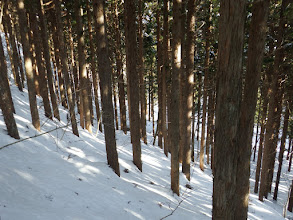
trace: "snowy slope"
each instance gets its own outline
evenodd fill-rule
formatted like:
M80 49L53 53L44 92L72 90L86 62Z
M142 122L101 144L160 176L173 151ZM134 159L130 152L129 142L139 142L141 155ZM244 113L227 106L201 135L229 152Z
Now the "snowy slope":
M211 219L212 213L212 176L209 165L204 173L199 170L197 162L192 164L192 177L190 183L181 173L180 178L180 190L181 196L174 195L170 189L170 158L165 157L162 150L156 146L142 144L143 173L139 171L132 162L132 150L129 134L125 135L120 131L116 132L117 145L121 175L120 179L108 166L106 160L104 137L100 132L91 135L79 127L80 138L73 135L70 126L11 145L0 150L0 220L29 220L40 219L44 220L61 219L92 220L103 219L160 219L167 217L164 219ZM66 111L60 107L62 122L47 120L44 116L44 112L39 98L38 102L42 128L40 133L35 130L30 122L30 116L27 91L20 93L15 86L12 86L13 99L16 109L16 120L21 138L30 137L66 125ZM263 203L257 200L257 195L251 194L250 198L249 219L282 219L283 206L286 202L290 178L284 168L278 202L272 202L271 197ZM16 141L7 134L1 110L0 113L0 147ZM148 132L148 142L153 143L151 127L150 123L147 128ZM255 167L252 163L252 183L252 187Z

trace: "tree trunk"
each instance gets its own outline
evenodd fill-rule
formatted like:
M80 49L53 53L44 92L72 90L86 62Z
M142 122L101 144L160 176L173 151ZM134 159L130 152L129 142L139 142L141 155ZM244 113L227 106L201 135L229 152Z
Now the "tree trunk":
M115 47L116 65L117 71L118 89L119 97L120 117L120 123L121 129L125 134L127 133L126 114L125 94L125 87L123 74L123 70L122 66L123 66L122 60L121 49L121 33L119 27L119 23L118 4L117 0L115 2L115 13L114 17L115 29Z
M183 131L184 135L182 138L183 139L183 143L182 172L185 173L187 179L190 180L190 169L191 151L190 147L191 143L191 121L193 102L193 80L194 72L193 74L194 68L194 46L195 24L195 0L189 0L187 6L188 10L187 17L187 28L186 51L185 49L186 55L186 71L182 73L184 78L184 85L183 90L184 94L183 99L183 106L185 106L184 111Z
M293 206L293 190L292 189L293 185L293 181L292 179L292 183L290 187L290 194L288 207L288 211L292 212Z
M125 28L126 58L126 63L128 83L129 88L130 108L130 125L131 137L133 148L133 161L140 171L142 171L141 153L140 136L140 127L139 104L139 98L136 94L139 89L139 79L137 69L137 60L136 58L137 54L136 27L135 20L136 16L135 9L135 3L131 0L125 0L124 4L125 8L124 10L125 20L125 24L126 24Z
M138 55L139 72L140 80L139 78L140 84L140 105L141 127L140 125L141 132L141 136L144 143L147 144L146 127L146 102L145 91L144 72L144 68L143 49L143 25L142 21L143 11L143 5L141 4L144 4L142 0L138 0L138 14L139 18L138 23L138 38L139 42Z
M77 136L79 136L75 114L73 98L71 85L69 77L67 56L65 48L63 30L63 26L61 16L61 4L60 0L54 0L56 13L56 23L57 29L56 31L58 36L59 42L60 47L59 47L61 62L62 72L65 79L66 87L68 102L69 111L70 115L70 119L72 127L73 134Z
M217 96L216 119L215 125L216 129L215 134L214 165L213 203L213 219L236 219L234 214L240 210L235 210L235 204L241 198L236 198L235 193L237 188L236 179L237 171L238 141L239 137L237 131L239 124L240 115L241 89L242 78L241 80L244 36L245 10L246 0L229 1L221 0L220 5L219 34L218 67L217 80Z
M162 47L163 51L162 80L162 132L164 143L164 153L168 158L168 151L169 151L168 147L167 132L166 121L167 96L167 92L166 77L169 73L170 72L169 61L169 17L168 13L169 9L169 4L168 0L164 0L163 3L163 40Z
M269 10L269 0L260 1L254 2L252 10L252 21L249 35L248 50L248 56L247 69L245 77L245 81L243 99L241 104L240 117L240 124L238 128L237 138L238 152L236 182L236 193L234 193L236 205L235 203L236 210L234 218L237 219L247 219L249 196L250 161L254 122L254 117L256 109L258 87L261 73L267 28L266 27Z
M173 192L179 195L179 116L178 118L179 112L179 79L181 67L181 14L182 0L173 0L173 25L172 36L173 40L172 43L172 79L170 111L170 134L171 142L169 146L171 147L171 188Z
M290 110L288 105L290 104L285 102L286 108L284 117L284 121L282 134L280 147L279 156L278 158L279 162L277 174L274 193L273 199L276 200L277 200L278 190L280 179L281 174L282 170L283 156L285 150L285 146L287 134L288 128L289 118L290 114L289 110Z
M213 120L211 116L213 107L212 92L213 94L212 77L209 71L210 61L210 49L211 27L211 23L212 15L211 17L212 11L212 7L210 2L209 1L205 4L207 4L207 9L206 28L205 32L206 44L206 65L208 65L204 68L207 68L208 76L207 82L208 86L207 91L207 101L206 99L207 105L207 120L206 118L207 124L206 143L206 150L207 164L210 164L210 147L211 143L210 141L211 135L211 131Z
M7 66L4 54L1 36L0 38L0 70L1 68L0 75L0 107L2 110L4 121L6 125L8 133L10 136L16 139L20 139L16 123L14 118L13 111L14 108L13 103L11 99L11 94L8 80L7 75Z
M52 120L52 113L48 92L48 86L47 82L45 69L42 54L43 56L43 51L42 44L39 27L40 26L37 20L36 10L37 8L36 2L30 4L29 14L30 16L29 17L31 28L33 32L33 37L32 39L35 46L36 61L39 75L40 93L42 97L44 106L45 114L46 117Z
M259 193L259 200L262 201L264 196L267 197L267 195L270 190L270 179L271 173L270 169L273 162L274 164L275 156L274 158L275 153L275 149L277 142L279 127L280 109L280 104L282 101L282 97L280 100L280 92L281 74L279 71L279 66L282 61L283 53L280 49L283 37L283 34L285 27L284 11L286 7L286 0L282 1L279 24L276 49L277 48L275 57L273 73L272 78L272 85L270 97L269 102L268 119L266 127L265 142L263 156L261 175L261 181Z
M55 81L57 81L56 84L59 84L59 88L62 106L66 108L67 108L67 102L65 94L64 81L63 75L62 74L62 70L60 52L60 43L58 39L58 36L56 24L56 15L53 13L56 13L52 11L53 9L52 9L49 17L51 22L52 38L54 45L54 52L55 62L57 69L58 80ZM57 77L56 78L57 80Z
M78 58L79 68L81 92L80 101L80 106L81 104L83 108L83 116L82 114L80 115L81 119L81 121L84 121L85 128L90 132L88 133L92 133L90 105L91 100L89 99L88 86L88 80L86 67L85 52L85 45L84 32L82 22L82 9L80 6L80 0L76 0L74 6L75 10L76 24L76 28L78 43Z
M45 13L40 1L37 0L36 3L37 3L38 13L40 21L41 33L42 37L43 51L44 56L46 65L46 70L49 88L50 92L50 96L52 104L53 111L54 117L58 119L60 121L59 109L58 107L56 95L55 93L53 72L51 64L50 50L49 45L49 41L47 24L45 16Z
M264 83L262 90L262 95L261 95L263 99L261 117L261 130L259 140L259 148L258 153L257 166L255 176L255 183L254 192L256 193L258 192L260 175L262 158L263 151L264 137L265 130L266 126L266 121L268 105L268 98L269 83L267 78L265 75L264 79L265 78L263 83ZM270 71L270 66L269 69L266 71Z
M24 57L25 61L25 66L27 81L29 98L30 108L33 126L39 131L40 131L40 123L37 105L36 97L36 93L34 85L34 77L32 69L33 69L32 64L32 56L30 52L29 37L26 13L24 5L24 0L17 0L17 9L19 18L19 22L21 29L20 31Z
M261 100L260 98L259 103L257 119L257 126L255 138L255 143L253 149L253 162L255 162L256 155L257 145L259 137L258 133L259 133L260 118L261 106L262 102L261 104Z
M157 74L158 94L158 117L157 122L158 146L161 148L163 148L162 137L163 137L162 130L162 67L161 69L162 63L162 43L160 39L161 39L161 31L160 12L160 0L158 0L157 3L158 4L156 12L156 22L157 26L156 30L157 44Z
M292 142L292 138L289 138L289 144L287 154L287 158L285 159L289 160L290 152L291 152Z
M198 92L197 109L197 120L198 118L197 127L197 139L196 137L197 141L197 160L199 156L199 150L200 152L199 146L200 148L200 143L199 139L200 133L199 128L200 130L201 117L201 113L200 115L201 111L200 112L201 108L201 104L202 90L202 78L201 73L198 73Z
M91 69L93 81L94 93L94 97L96 112L97 122L98 128L102 133L102 126L101 119L100 106L98 98L98 77L96 69L96 63L95 61L96 55L94 47L92 24L92 12L90 11L89 2L88 0L87 3L87 13L88 23L89 41L90 46L91 62Z
M107 43L106 39L107 39L105 27L106 26L105 22L103 0L93 0L94 16L96 32L96 41L97 51L98 65L100 80L100 89L102 101L102 119L104 126L105 137L107 157L108 163L112 168L118 176L120 176L120 172L119 168L118 157L116 146L115 132L114 121L114 115L112 97L112 87L111 77L112 73L109 56Z
M9 14L8 7L8 0L5 0L4 3L3 9L4 9L3 23L4 27L7 27L7 30L9 34L9 38L10 44L12 48L12 68L15 78L15 82L17 86L20 91L23 91L23 86L19 73L19 67L17 47L15 40L15 32L13 28L12 27L11 18Z

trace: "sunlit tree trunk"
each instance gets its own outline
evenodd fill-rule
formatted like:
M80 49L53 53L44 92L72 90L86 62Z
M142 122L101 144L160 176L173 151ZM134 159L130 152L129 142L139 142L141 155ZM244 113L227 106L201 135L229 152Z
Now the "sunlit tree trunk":
M32 63L32 56L30 52L29 37L27 21L26 12L24 5L24 0L17 0L17 10L19 18L19 23L21 28L20 32L21 36L21 40L23 48L23 51L25 63L26 76L27 80L29 98L30 108L33 126L39 131L40 131L40 124L39 115L37 107L36 94L34 83L34 79Z
M94 0L93 3L94 11L94 15L96 34L96 41L97 51L98 65L100 80L100 87L102 102L102 119L104 126L105 139L108 164L109 164L117 175L120 176L120 173L118 159L118 155L116 147L115 131L114 122L114 115L112 97L112 86L111 78L112 72L111 68L107 43L106 39L107 39L105 27L104 8L103 4L103 0Z
M44 106L45 113L46 114L44 115L50 119L54 118L52 116L52 112L50 104L50 101L48 93L48 86L46 74L43 59L43 53L42 42L40 34L39 23L37 20L36 10L37 8L36 2L34 2L30 4L30 10L29 17L31 28L33 32L33 37L32 39L35 46L36 62L38 70L40 89L40 93L42 97Z
M187 20L187 27L186 34L187 32L186 47L186 71L181 74L183 74L184 82L183 93L184 91L183 102L183 106L185 106L184 110L183 119L183 130L184 136L182 137L183 141L182 172L185 173L187 179L190 180L190 171L191 151L190 147L191 143L191 121L193 102L193 80L194 72L193 74L194 68L194 46L195 24L195 0L188 0L187 9L188 7Z
M173 192L179 195L179 116L179 99L180 101L179 92L179 79L181 67L181 14L182 0L173 0L173 22L172 39L173 37L172 46L172 81L170 111L170 135L171 141L170 145L171 149L171 188Z
M46 65L46 70L48 82L48 84L50 92L50 96L52 104L53 111L54 117L60 120L59 110L55 91L54 84L53 69L52 71L50 52L49 43L48 30L47 23L44 10L41 4L43 2L41 1L36 0L37 8L40 21L41 33L42 37L43 51L44 56Z

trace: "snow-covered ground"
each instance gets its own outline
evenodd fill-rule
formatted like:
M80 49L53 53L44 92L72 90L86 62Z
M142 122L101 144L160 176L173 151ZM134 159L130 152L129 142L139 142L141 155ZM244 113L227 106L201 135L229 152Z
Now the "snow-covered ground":
M191 170L191 181L189 181L180 173L180 197L173 194L170 188L170 157L166 158L162 150L157 146L142 144L143 173L139 171L132 162L132 150L129 133L125 135L120 131L116 131L117 146L120 166L121 177L120 178L107 166L104 138L103 134L94 130L93 136L79 126L80 139L71 133L71 127L59 128L67 124L67 111L60 106L61 122L46 119L40 99L38 101L42 128L40 133L35 130L31 123L27 91L19 92L16 87L12 86L13 99L16 111L15 117L21 138L34 137L11 145L0 150L0 220L27 220L42 219L46 220L61 219L75 220L134 219L211 219L212 213L212 176L210 167L207 165L204 173L198 168L198 162L192 163ZM274 203L270 195L268 200L260 202L255 194L250 194L249 219L283 219L283 209L287 201L289 184L292 178L286 171L287 160L284 167L279 193L278 201ZM9 136L8 137L1 110L0 112L0 147L17 141ZM152 127L150 122L147 127L148 135L148 143L152 143ZM254 185L255 162L251 165L251 186ZM37 137L33 136L56 128L60 129ZM293 217L291 213L287 213L287 218Z

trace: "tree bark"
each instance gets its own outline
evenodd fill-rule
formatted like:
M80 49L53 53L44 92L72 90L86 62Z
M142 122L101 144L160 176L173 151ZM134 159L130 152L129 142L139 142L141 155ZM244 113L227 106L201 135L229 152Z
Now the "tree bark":
M12 70L14 71L15 81L15 82L17 86L20 91L23 91L23 84L20 77L19 72L19 67L17 47L15 40L15 32L13 28L12 27L11 18L9 14L8 7L8 0L5 0L4 3L3 9L4 9L3 23L4 27L7 27L7 30L9 34L9 40L12 50Z
M235 212L240 211L235 209L235 204L241 198L235 198L235 194L237 187L236 181L237 169L238 145L238 141L239 137L237 131L239 124L240 114L241 88L242 78L241 80L244 36L245 10L246 0L229 1L221 0L220 5L219 36L218 64L217 81L217 100L215 130L214 169L213 200L213 219L235 219Z
M16 139L20 139L16 123L14 118L13 111L13 103L11 100L11 94L8 80L7 75L7 66L4 54L1 36L0 38L0 70L1 68L0 75L0 107L2 110L4 121L6 125L8 133L10 136Z
M163 3L163 40L162 44L163 54L162 77L162 132L164 143L164 153L168 158L168 151L169 151L168 147L167 132L167 128L166 124L167 120L166 116L167 104L167 91L166 78L170 71L169 62L170 64L169 57L169 17L168 13L169 9L169 4L168 0L164 0Z
M104 125L104 129L106 146L108 165L109 164L117 175L120 176L119 164L118 159L118 155L116 147L115 131L114 122L114 115L112 97L112 84L111 80L112 72L111 68L107 43L107 39L105 27L106 26L105 22L103 0L93 0L94 16L96 32L96 41L97 51L98 65L100 80L100 89L102 101L102 121Z
M289 109L290 111L288 104L290 104L285 102L286 108L284 116L284 121L282 134L280 147L279 156L278 158L279 162L277 174L274 193L273 199L277 201L279 183L280 182L280 178L282 170L283 156L285 150L285 146L288 129L289 119L290 114Z
M80 6L80 0L76 0L74 6L75 10L76 22L76 27L78 43L78 58L79 70L81 86L80 91L81 89L80 104L81 106L82 104L83 113L81 121L84 121L85 128L90 132L88 133L92 133L92 131L90 106L91 99L90 101L88 90L89 82L88 84L89 78L88 80L87 73L85 55L85 43L84 32L82 22L82 10Z
M187 179L190 180L190 171L191 151L190 147L191 143L191 121L193 102L193 80L194 72L193 74L194 68L194 46L195 24L195 0L189 0L187 6L188 10L187 17L187 28L186 51L185 49L186 55L186 70L183 74L184 82L183 93L184 91L183 102L183 106L187 106L184 109L183 133L186 134L182 137L183 141L182 171L186 176Z
M283 52L280 47L282 42L284 29L285 29L285 24L284 11L286 7L286 1L284 0L281 7L279 24L276 49L277 47L275 58L272 79L272 85L270 97L269 102L268 119L266 127L265 142L263 156L261 175L261 181L259 193L259 200L262 201L264 196L267 197L267 195L270 190L270 178L272 170L270 170L272 162L274 165L275 155L275 148L277 144L277 139L279 131L280 111L280 104L282 101L282 95L280 94L281 78L282 80L281 74L279 71L279 66L281 62L283 56Z
M39 25L38 20L37 22L36 7L37 7L36 2L34 2L30 4L30 14L29 12L30 17L29 17L31 28L33 32L33 39L32 39L35 46L36 62L38 70L40 89L40 93L42 97L44 106L45 114L46 117L52 120L52 112L50 104L50 101L48 93L48 86L47 82L45 69L42 55L43 55L42 41L41 40Z
M237 138L238 152L236 180L236 192L234 196L236 210L234 218L237 219L247 219L249 196L250 161L252 141L254 120L256 108L258 87L260 79L265 43L267 29L266 27L269 10L269 1L264 0L254 2L252 10L252 21L249 36L247 69L245 77L245 81L243 99L241 104L240 117L240 123L238 129Z
M48 29L44 10L42 6L42 1L37 0L36 3L37 3L38 13L40 21L41 33L42 37L43 51L44 56L46 65L46 70L49 88L50 92L50 96L52 104L53 111L54 117L58 119L60 122L60 117L55 90L54 85L53 69L52 71L50 52L49 44Z
M66 87L68 102L69 111L70 115L70 119L72 127L73 134L77 136L79 136L75 114L73 98L71 85L69 77L67 56L65 48L63 30L63 26L61 16L61 4L60 0L54 0L56 13L56 23L57 29L56 31L58 36L59 42L60 47L59 48L61 63L62 72L65 79Z
M179 116L178 118L179 112L179 103L180 99L179 94L179 79L181 67L181 14L182 0L173 0L173 26L172 35L173 39L172 44L172 84L171 88L170 119L170 137L171 142L169 146L171 147L171 188L173 192L179 195Z
M19 18L19 22L21 29L20 31L24 57L27 82L29 98L30 108L33 126L39 131L40 131L40 123L38 111L37 107L36 94L34 83L34 79L32 63L32 56L30 52L29 37L26 13L24 4L24 0L17 0L17 10Z
M137 70L137 48L136 27L135 20L136 16L135 9L135 3L131 0L125 0L124 4L125 8L124 7L125 23L125 32L126 54L126 63L128 83L130 104L130 110L129 108L130 116L130 125L131 137L133 148L133 162L141 172L142 170L141 154L140 133L140 127L139 104L139 98L136 94L139 89L139 76Z
M261 117L261 130L259 140L259 148L258 153L257 166L255 176L255 183L254 192L257 193L259 188L259 183L261 167L262 158L263 154L264 136L266 125L266 121L268 105L268 98L269 83L267 78L265 75L264 84L262 90L262 97L263 99Z

